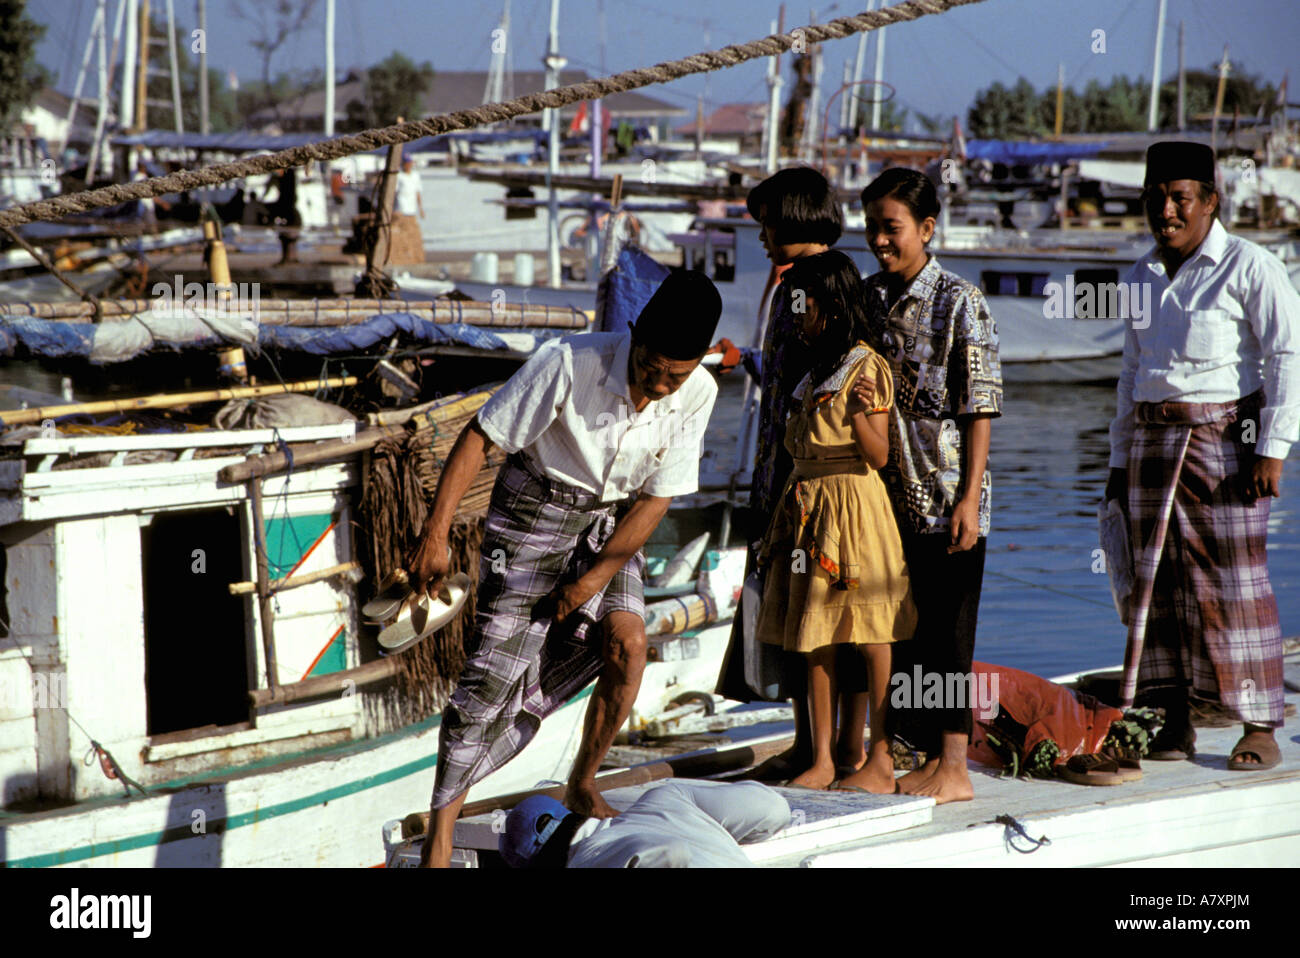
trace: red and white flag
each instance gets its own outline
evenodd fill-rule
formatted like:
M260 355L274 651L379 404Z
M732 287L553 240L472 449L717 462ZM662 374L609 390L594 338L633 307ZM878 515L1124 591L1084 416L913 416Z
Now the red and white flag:
M958 117L954 116L954 126L952 150L955 157L964 162L967 158L966 145L966 140Z
M569 130L569 135L576 135L586 133L589 129L588 105L586 100L580 102L578 109L573 118L570 125Z

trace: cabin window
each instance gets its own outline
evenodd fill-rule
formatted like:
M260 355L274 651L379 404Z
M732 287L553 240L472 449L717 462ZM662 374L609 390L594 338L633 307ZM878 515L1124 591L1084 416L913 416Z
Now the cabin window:
M228 591L231 583L245 580L241 525L237 513L221 509L158 514L142 531L144 624L148 734L155 735L206 726L226 726L249 721L249 653L244 601Z
M987 295L1031 297L1044 296L1049 273L986 270L981 272L981 289Z

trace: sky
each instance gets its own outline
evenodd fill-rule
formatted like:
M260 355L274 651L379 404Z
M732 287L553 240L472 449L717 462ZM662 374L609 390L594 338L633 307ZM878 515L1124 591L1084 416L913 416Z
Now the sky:
M1117 73L1150 78L1158 0L989 0L887 29L883 75L900 107L938 117L965 116L977 91L997 80L1009 85L1023 75L1040 90L1055 85L1059 63L1063 63L1067 84L1080 90L1091 78L1106 82ZM561 0L559 48L572 65L598 76L769 35L780 5L773 0ZM340 71L377 62L395 49L438 70L488 69L492 36L501 16L502 0L337 0L336 61ZM1276 85L1289 70L1300 85L1300 46L1296 42L1300 0L1233 0L1226 18L1220 0L1168 0L1161 75L1172 78L1176 70L1178 22L1185 23L1187 67L1206 68L1220 59L1225 41L1231 58L1248 72ZM59 76L56 87L71 94L97 0L28 0L29 16L49 27L37 51L38 59ZM757 61L642 91L693 110L698 95L709 105L766 100L766 62ZM251 80L260 74L260 59L249 43L251 26L233 16L231 0L207 0L209 65ZM512 0L511 61L515 70L538 69L546 41L550 0ZM272 64L273 72L323 66L324 0L319 0L311 22L287 42ZM840 86L844 63L855 58L858 40L852 37L824 44L823 98ZM820 22L865 9L866 0L844 0L817 8ZM196 0L175 0L177 20L188 30L196 24ZM786 30L811 21L803 4L786 3ZM865 76L871 77L874 36L869 42ZM1093 52L1099 30L1104 31L1105 52ZM266 0L246 0L245 6L272 5ZM93 93L93 63L85 92ZM120 0L107 0L111 18ZM789 57L782 59L789 80Z

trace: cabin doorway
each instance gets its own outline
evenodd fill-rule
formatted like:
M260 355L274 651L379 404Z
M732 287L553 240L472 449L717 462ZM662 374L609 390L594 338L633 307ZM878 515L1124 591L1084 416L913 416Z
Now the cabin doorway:
M156 735L212 725L225 726L248 722L248 654L244 599L228 592L230 583L244 580L241 527L238 515L223 508L157 515L142 533L148 734Z

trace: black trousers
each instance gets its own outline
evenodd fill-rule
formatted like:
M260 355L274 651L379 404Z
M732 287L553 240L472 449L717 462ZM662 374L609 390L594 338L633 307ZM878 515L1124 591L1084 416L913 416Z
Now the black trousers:
M931 756L941 752L943 732L972 733L972 714L968 702L959 708L944 705L925 707L909 693L915 684L918 665L922 676L937 672L946 689L949 675L970 675L987 542L982 536L971 550L948 554L949 534L945 531L926 534L902 533L902 542L918 612L918 625L913 639L894 644L887 728L890 735ZM894 695L900 688L910 694Z

